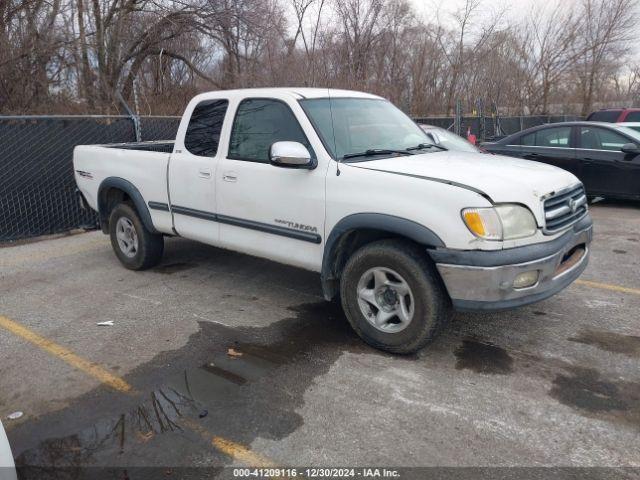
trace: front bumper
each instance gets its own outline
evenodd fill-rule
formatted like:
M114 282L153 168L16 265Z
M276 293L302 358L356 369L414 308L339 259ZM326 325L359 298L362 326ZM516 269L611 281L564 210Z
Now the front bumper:
M592 238L592 220L588 214L562 236L548 242L496 251L466 251L442 249L429 250L452 300L453 305L457 310L474 311L500 310L513 308L543 300L555 294L566 287L579 277L588 264L589 248ZM513 288L514 281L520 273L538 271L538 279L536 283L526 288Z

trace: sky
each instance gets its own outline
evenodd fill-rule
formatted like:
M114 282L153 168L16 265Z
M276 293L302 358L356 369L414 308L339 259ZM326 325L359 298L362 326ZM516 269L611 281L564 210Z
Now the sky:
M568 2L577 3L578 0L480 0L481 4L479 9L486 17L490 17L501 11L505 10L505 20L520 20L525 16L536 6L544 6L550 9L559 2ZM447 25L448 21L453 28L455 25L451 14L463 8L466 4L466 0L409 0L418 15L423 19L429 21L436 22L436 16L435 12L440 8L440 23ZM632 57L637 60L640 60L640 45L632 53Z
M515 19L520 14L525 13L540 0L511 0L482 0L480 9L485 11L492 10L500 10L506 7L508 11L508 15ZM443 12L453 12L464 7L466 0L409 0L413 5L418 13L422 14L426 18L432 17L435 9L439 7Z

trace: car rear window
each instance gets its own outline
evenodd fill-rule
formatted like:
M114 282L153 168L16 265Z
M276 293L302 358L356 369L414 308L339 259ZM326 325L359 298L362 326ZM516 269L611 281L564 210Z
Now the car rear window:
M571 127L561 127L545 128L523 136L521 143L524 146L553 147L560 148L569 148L571 133Z
M602 111L594 112L588 116L587 121L596 121L614 123L618 120L619 116L620 116L621 110L608 110Z

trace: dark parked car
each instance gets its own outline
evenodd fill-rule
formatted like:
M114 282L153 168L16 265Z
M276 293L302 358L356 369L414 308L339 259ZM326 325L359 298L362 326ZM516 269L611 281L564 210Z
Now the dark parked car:
M586 121L593 121L614 123L625 122L636 122L640 121L640 108L611 108L609 109L603 109L592 113L587 117Z
M578 177L583 183L589 196L601 196L634 199L640 199L640 133L624 126L599 122L565 122L544 125L528 129L506 137L496 142L482 144L483 148L493 153L523 158L553 165L569 171Z

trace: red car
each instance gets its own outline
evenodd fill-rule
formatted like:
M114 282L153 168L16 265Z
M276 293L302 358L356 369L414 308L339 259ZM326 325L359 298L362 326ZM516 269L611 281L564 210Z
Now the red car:
M587 117L587 121L595 121L612 123L627 122L640 122L640 108L612 108L608 109L603 109L592 113Z

